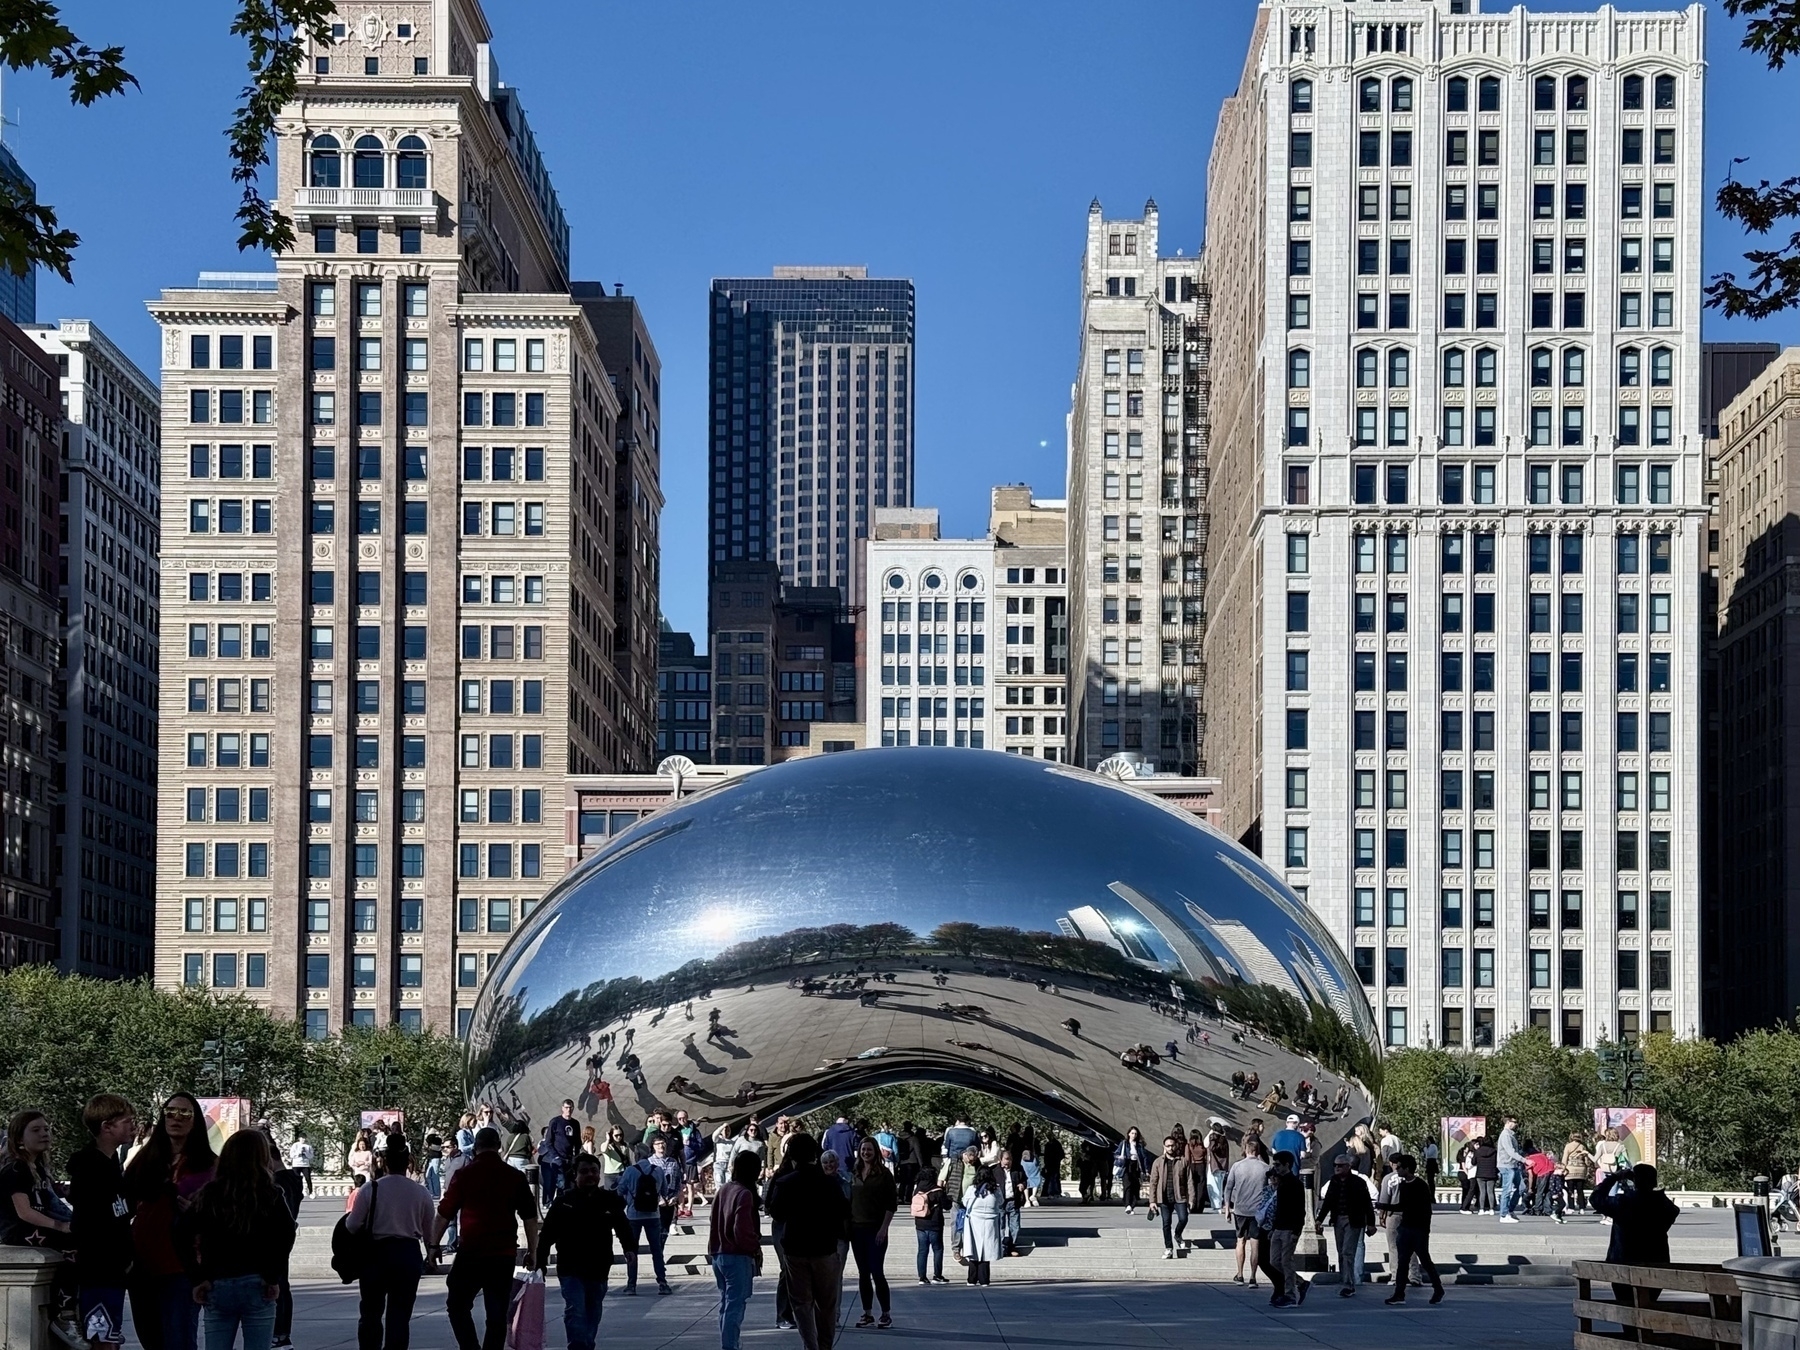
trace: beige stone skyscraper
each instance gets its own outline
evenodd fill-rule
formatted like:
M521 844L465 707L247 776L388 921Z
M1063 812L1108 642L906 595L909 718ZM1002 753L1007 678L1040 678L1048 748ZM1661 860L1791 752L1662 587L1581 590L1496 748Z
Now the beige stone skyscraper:
M157 982L243 990L322 1035L349 1024L461 1027L491 957L567 865L559 803L564 775L629 768L653 718L647 680L637 700L614 664L618 397L568 277L568 228L515 89L500 80L481 9L466 0L420 0L344 12L331 44L316 50L277 131L278 202L298 219L299 241L268 276L215 275L149 306L163 329L163 635Z
M1090 768L1120 753L1166 773L1197 774L1203 686L1202 652L1209 374L1207 303L1196 257L1162 256L1159 247L1159 212L1152 200L1139 218L1107 219L1097 200L1090 206L1082 265L1081 349L1068 424L1068 743L1072 761Z

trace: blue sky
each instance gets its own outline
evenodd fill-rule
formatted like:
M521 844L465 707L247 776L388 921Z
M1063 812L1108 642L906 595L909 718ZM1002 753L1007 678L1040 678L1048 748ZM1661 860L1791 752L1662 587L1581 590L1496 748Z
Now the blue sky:
M1123 215L1157 199L1165 250L1201 245L1205 165L1219 103L1237 81L1254 7L1246 0L1138 0L1130 8L1055 0L917 1L906 6L698 1L658 4L488 0L503 77L519 88L572 225L575 276L624 285L644 306L664 362L664 610L678 628L704 622L706 292L711 276L765 274L776 262L866 263L874 274L913 277L918 300L917 501L942 508L947 533L983 531L991 485L1027 481L1042 495L1062 495L1064 422L1078 336L1078 263L1089 199ZM65 17L90 44L121 43L143 89L80 111L40 75L8 78L8 140L67 225L83 236L74 286L40 280L39 318L93 317L154 375L157 341L143 301L205 269L263 268L265 260L237 255L223 131L243 79L242 48L229 37L227 0L64 0ZM1737 47L1740 25L1709 12L1708 185L1719 182L1732 155L1749 155L1742 177L1800 173L1800 151L1782 135L1800 105L1800 72L1773 75ZM1757 325L1708 320L1707 339L1800 342L1800 314ZM1734 263L1742 241L1714 226L1706 241L1708 273Z

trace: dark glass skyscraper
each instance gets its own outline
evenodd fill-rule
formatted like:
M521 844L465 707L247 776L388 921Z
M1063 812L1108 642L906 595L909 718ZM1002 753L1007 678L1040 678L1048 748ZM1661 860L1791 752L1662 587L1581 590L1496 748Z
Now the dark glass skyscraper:
M911 505L914 295L911 281L870 279L864 267L777 267L771 278L715 279L711 294L711 370L709 619L714 664L714 763L765 763L811 744L810 730L799 725L827 717L825 701L790 699L779 690L823 691L824 674L779 670L783 596L791 592L817 605L835 588L847 623L858 537L867 535L872 508ZM792 651L823 662L826 645L797 641ZM777 729L777 713L795 725Z
M914 298L911 281L869 279L863 267L782 267L770 278L714 280L711 296L711 462L710 507L712 563L776 561L784 582L848 587L854 539L866 532L871 507L910 505L912 486L912 389Z
M0 267L0 314L20 325L30 325L36 323L36 268L29 268L23 276L16 275L8 268ZM28 203L35 202L35 185L8 148L0 144L0 172L11 184L15 194Z

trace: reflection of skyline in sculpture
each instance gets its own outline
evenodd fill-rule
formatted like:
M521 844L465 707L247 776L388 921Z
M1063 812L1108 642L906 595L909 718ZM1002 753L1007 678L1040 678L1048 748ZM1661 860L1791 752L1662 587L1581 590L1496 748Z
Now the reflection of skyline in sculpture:
M1373 1085L1380 1054L1366 1001L1339 1007L1330 990L1348 986L1348 963L1261 862L1183 814L1083 772L975 752L905 750L822 757L767 769L689 799L617 837L563 881L500 957L477 1008L469 1064L476 1094L508 1100L515 1091L535 1120L597 1075L613 1085L589 1110L620 1118L678 1104L714 1118L823 1104L878 1083L925 1079L977 1086L1092 1136L1240 1114L1230 1075L1255 1072L1265 1083L1342 1073ZM1337 985L1319 975L1343 967Z

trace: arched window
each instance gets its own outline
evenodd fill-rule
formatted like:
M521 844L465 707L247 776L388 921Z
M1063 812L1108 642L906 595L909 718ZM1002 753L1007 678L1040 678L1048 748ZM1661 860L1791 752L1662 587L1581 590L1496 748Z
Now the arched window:
M1410 386L1410 352L1404 348L1392 348L1388 354L1388 388L1406 388Z
M1361 348L1356 353L1356 388L1377 388L1379 381L1379 355L1374 348Z
M1555 111L1556 79L1548 75L1537 77L1534 83L1534 111Z
M1306 349L1296 349L1289 352L1288 360L1288 388L1310 388L1310 352Z
M1443 385L1448 388L1464 388L1466 371L1464 350L1458 347L1446 348L1443 354Z
M1294 113L1310 113L1313 109L1313 86L1311 80L1294 80L1290 90L1290 111Z
M1553 385L1554 358L1552 350L1547 345L1531 348L1530 357L1530 383L1533 388L1547 388Z
M1651 383L1652 387L1667 387L1672 385L1673 367L1673 352L1671 348L1658 346L1650 351Z
M1581 387L1585 385L1585 349L1578 345L1566 347L1563 351L1563 386L1568 387Z
M1497 77L1488 76L1480 78L1478 88L1478 111L1500 111L1501 82Z
M1567 80L1565 109L1572 111L1581 111L1588 109L1588 80L1586 76L1578 75L1570 75Z
M380 188L384 186L384 158L382 143L375 136L364 136L355 141L353 159L353 186L357 188Z
M1641 383L1641 350L1634 346L1627 346L1620 349L1618 355L1618 382L1621 387L1639 387Z
M427 187L427 164L424 141L416 136L405 136L398 142L396 164L396 187L404 189L423 189Z
M1490 347L1480 347L1475 350L1474 355L1475 378L1474 383L1477 388L1491 388L1497 385L1497 350Z
M309 150L309 169L308 182L311 187L334 188L341 186L341 162L338 139L330 135L321 135L313 138Z
M1632 74L1624 77L1621 84L1623 109L1641 111L1644 107L1644 78L1640 75Z
M1466 78L1458 76L1450 79L1447 84L1446 105L1448 111L1462 112L1468 110L1468 98L1469 84Z
M1364 78L1360 85L1360 110L1364 112L1379 112L1381 108L1381 80L1374 78Z
M1413 108L1413 81L1406 77L1397 77L1391 82L1390 97L1390 110L1394 112L1411 112Z

